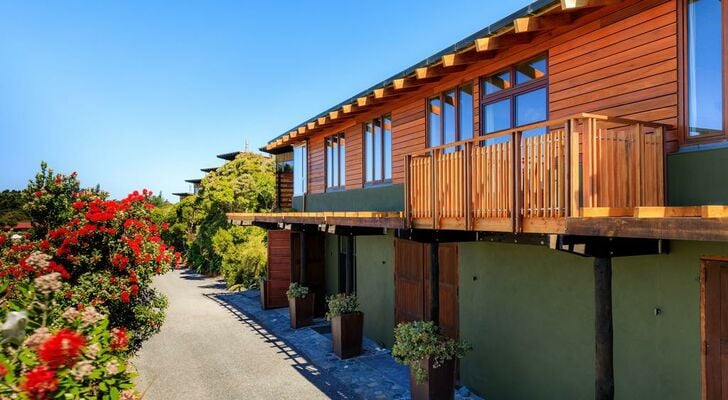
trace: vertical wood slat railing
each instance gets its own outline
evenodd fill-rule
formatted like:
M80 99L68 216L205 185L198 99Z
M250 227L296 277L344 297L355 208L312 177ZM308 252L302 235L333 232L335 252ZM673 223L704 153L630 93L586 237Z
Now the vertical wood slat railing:
M549 222L581 214L581 207L624 207L664 205L664 125L588 114L574 116L513 129L412 153L405 158L405 208L409 226L416 228L494 231L539 231L545 229Z

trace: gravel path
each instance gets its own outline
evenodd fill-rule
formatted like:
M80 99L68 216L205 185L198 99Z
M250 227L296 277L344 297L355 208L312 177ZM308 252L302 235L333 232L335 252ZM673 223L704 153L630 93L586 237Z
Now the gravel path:
M146 390L144 400L213 399L323 399L329 398L301 374L295 367L296 361L290 359L274 345L262 339L256 330L233 317L228 311L205 294L224 292L224 285L215 279L207 278L185 271L174 271L156 278L155 286L169 297L170 303L166 320L160 332L148 341L134 361L139 371L138 386L140 391Z

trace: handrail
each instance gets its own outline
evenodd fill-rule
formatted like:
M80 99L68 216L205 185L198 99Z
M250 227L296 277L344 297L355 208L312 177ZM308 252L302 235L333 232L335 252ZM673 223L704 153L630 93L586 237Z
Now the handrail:
M412 152L405 156L405 213L408 224L427 228L508 231L532 231L547 220L579 215L582 207L617 207L664 205L664 132L669 125L587 113L574 115L496 132L486 135ZM524 137L524 132L546 127L546 132Z
M509 135L515 132L524 131L563 124L571 120L590 118L608 122L621 123L626 125L637 124L652 128L660 128L667 129L672 128L672 125L653 122L648 122L636 120L590 113L578 113L572 115L526 125L485 134L468 139L427 148L408 153L406 154L414 157L424 155L434 150L440 150L455 147L462 146L468 143L474 143Z

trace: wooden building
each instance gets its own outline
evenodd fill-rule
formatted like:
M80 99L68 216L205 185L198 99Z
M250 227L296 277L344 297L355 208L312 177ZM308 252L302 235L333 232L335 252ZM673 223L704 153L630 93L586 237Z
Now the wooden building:
M292 212L228 215L232 223L253 224L298 235L320 237L326 292L356 291L366 315L365 333L389 347L396 322L432 318L446 334L468 340L475 349L460 362L459 381L487 399L728 399L728 359L721 356L726 332L720 321L728 320L728 287L721 286L728 274L728 198L728 97L728 3L717 0L539 0L270 140L263 150L292 160ZM306 260L306 246L298 246L298 258Z

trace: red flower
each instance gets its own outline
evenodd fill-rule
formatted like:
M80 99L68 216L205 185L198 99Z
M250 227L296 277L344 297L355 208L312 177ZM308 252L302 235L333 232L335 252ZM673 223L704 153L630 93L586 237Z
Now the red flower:
M129 338L127 332L124 328L114 328L111 332L111 339L110 346L112 350L122 350L128 348Z
M4 377L7 375L8 371L8 370L5 364L4 363L0 363L0 377Z
M46 366L41 365L35 367L25 375L25 379L21 387L33 400L42 400L49 399L51 394L57 390L58 386L58 381L55 376L55 372Z
M57 184L61 184L62 181L61 176L57 176L55 179L55 183Z
M84 207L86 203L82 201L77 201L73 203L72 206L75 210L78 210Z
M61 366L71 366L81 352L82 347L86 346L86 341L84 337L69 329L62 329L45 341L40 347L38 351L38 357L42 360L51 368L57 368Z
M134 284L130 287L130 289L131 295L136 296L138 294L139 290L139 289L138 285Z
M7 239L8 238L4 235L0 235L0 246L4 244L5 244L5 243Z
M41 249L46 250L48 250L50 247L50 242L49 242L46 240L42 240L39 245Z
M130 301L130 296L128 292L126 291L122 291L120 295L120 298L123 303L129 303Z
M33 194L38 198L39 198L44 194L40 191L37 191Z
M68 299L70 299L72 296L73 295L71 291L69 290L68 289L65 293L65 297Z

